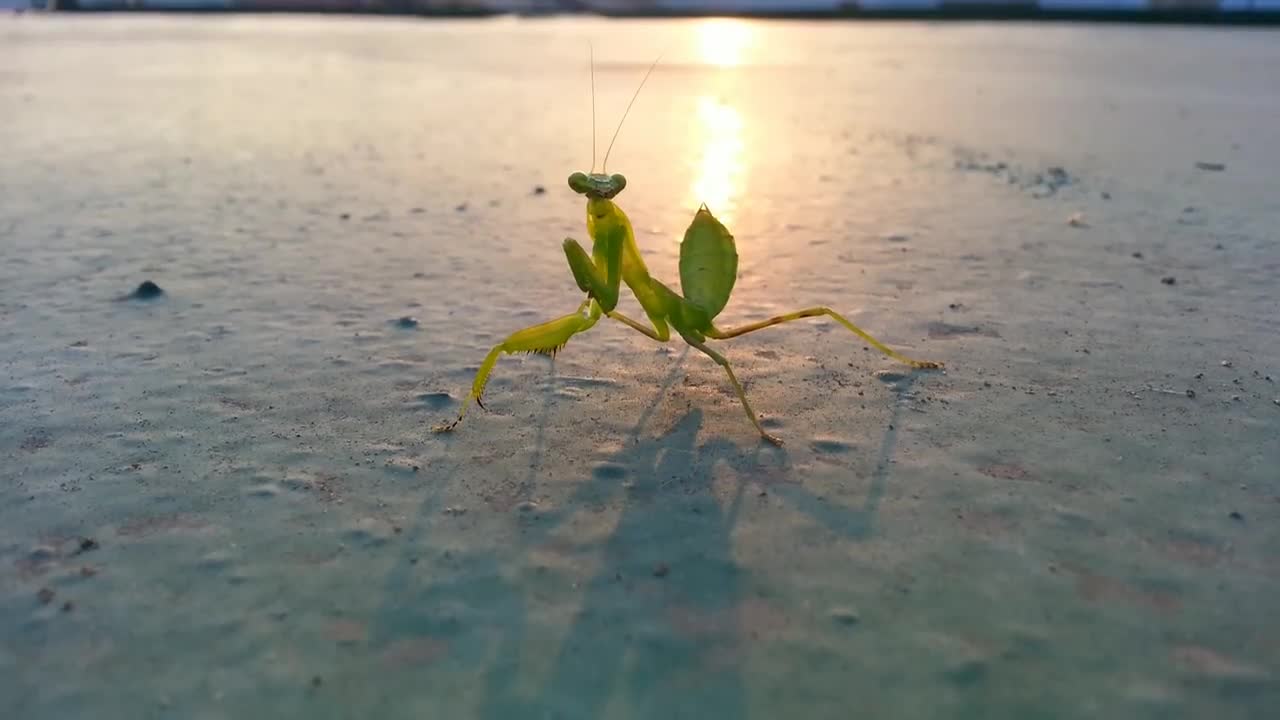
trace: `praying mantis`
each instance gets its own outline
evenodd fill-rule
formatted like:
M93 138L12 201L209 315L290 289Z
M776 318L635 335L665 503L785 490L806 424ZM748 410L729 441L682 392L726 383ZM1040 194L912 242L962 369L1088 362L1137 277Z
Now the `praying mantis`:
M595 172L594 149L591 172L574 172L567 178L570 189L586 198L586 227L593 244L590 255L574 238L566 238L562 245L576 284L587 296L573 313L516 331L494 346L484 358L455 420L433 427L434 432L450 432L461 422L472 399L483 409L482 397L491 372L502 354L532 353L553 356L566 346L571 338L592 328L604 316L619 322L662 344L670 341L672 328L684 342L723 367L747 415L763 440L779 446L784 443L763 428L727 358L706 344L707 339L725 340L799 319L828 316L889 357L916 368L941 369L942 362L912 359L893 350L828 307L811 307L731 329L721 329L713 322L729 301L737 276L738 256L734 237L703 202L684 234L679 253L680 294L652 276L640 254L629 217L614 201L627 185L624 175L607 173L608 157L622 124L657 62L653 62L628 105L605 154L600 173ZM632 291L650 322L650 327L616 310L622 284ZM592 109L594 138L594 65L592 61Z

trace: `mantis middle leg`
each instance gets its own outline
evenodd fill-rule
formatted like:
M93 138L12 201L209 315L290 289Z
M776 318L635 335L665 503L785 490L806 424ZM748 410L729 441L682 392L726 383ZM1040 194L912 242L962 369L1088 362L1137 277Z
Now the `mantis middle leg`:
M943 367L943 363L936 361L918 360L907 357L891 349L829 308L823 307L814 307L783 315L776 316L767 320L728 330L713 329L706 333L708 337L719 339L728 339L773 326L796 320L824 315L830 317L865 340L874 347L890 357L914 367L928 369L938 369Z

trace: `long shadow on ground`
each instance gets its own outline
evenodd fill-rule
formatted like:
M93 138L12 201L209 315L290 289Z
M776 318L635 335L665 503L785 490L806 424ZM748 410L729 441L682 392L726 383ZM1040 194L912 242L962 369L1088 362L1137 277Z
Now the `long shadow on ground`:
M480 621L487 631L479 648L448 654L452 672L471 664L484 685L481 715L490 720L551 715L565 720L602 718L619 701L640 717L741 717L745 712L741 662L746 654L737 616L753 594L769 591L734 560L732 531L748 486L758 482L841 538L859 540L869 537L887 482L901 405L897 403L881 443L869 493L860 507L846 507L817 496L793 479L788 452L762 445L747 449L718 437L696 444L703 423L701 410L688 413L662 438L641 438L641 431L677 376L682 355L636 426L626 447L608 460L623 474L588 476L560 509L525 521L520 545L500 551L468 551L430 573L431 585L414 593L409 561L398 563L384 589L388 604L375 616L370 639L377 645L394 643L401 634L448 639L469 631L459 623ZM591 577L559 597L579 607L537 692L521 686L521 662L526 656L530 588L507 571L547 542L596 569ZM618 519L607 539L580 543L551 537L578 513L606 507L617 507ZM429 494L405 540L409 554L430 545L430 525L442 512L437 493ZM712 487L719 465L738 481L726 497L725 486ZM537 443L533 469L520 492L530 496L542 445ZM910 392L911 376L896 386L897 393ZM452 477L441 477L438 485L446 488ZM422 671L432 673L439 665L426 665Z

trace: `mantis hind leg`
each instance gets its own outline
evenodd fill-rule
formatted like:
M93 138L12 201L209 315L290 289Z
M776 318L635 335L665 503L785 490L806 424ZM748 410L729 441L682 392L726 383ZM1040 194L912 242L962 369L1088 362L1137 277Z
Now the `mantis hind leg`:
M572 336L591 328L598 320L601 314L600 307L591 301L586 301L580 305L576 312L551 321L519 330L491 349L483 361L473 381L471 391L462 404L457 418L451 422L432 427L434 432L450 432L461 422L472 399L483 408L482 397L491 372L502 354L532 353L553 356L565 345ZM589 305L592 309L589 314L582 313Z
M727 359L701 342L686 336L685 340L693 347L701 351L724 368L747 415L764 440L780 447L783 443L780 439L767 433L763 428L749 402L742 386L736 377Z
M830 317L865 340L878 350L894 359L917 368L930 369L939 369L944 367L943 362L909 358L891 349L887 346L827 307L814 307L783 315L776 316L767 320L728 330L713 329L707 333L708 337L719 339L728 339L773 326L796 320L824 315Z

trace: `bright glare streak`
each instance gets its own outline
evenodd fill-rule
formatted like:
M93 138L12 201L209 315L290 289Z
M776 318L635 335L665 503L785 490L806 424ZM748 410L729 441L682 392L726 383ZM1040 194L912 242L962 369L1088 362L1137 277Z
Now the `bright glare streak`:
M720 18L713 18L700 23L697 30L701 57L705 63L722 67L733 67L741 64L744 52L751 40L751 29L749 25L739 20Z
M729 223L733 217L734 204L742 171L743 142L742 135L743 122L740 114L737 110L710 97L704 96L698 101L698 115L700 122L702 157L698 175L691 189L695 206L704 203L722 222Z

